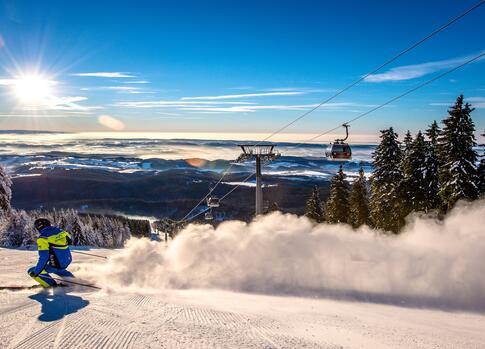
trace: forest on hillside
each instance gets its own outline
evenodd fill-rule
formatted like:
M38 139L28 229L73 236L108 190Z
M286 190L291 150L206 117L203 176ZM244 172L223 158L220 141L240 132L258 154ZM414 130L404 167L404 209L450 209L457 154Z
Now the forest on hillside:
M475 200L483 196L485 189L485 156L476 152L475 128L471 115L474 109L465 101L463 96L459 96L440 126L435 120L424 132L418 131L414 138L408 130L402 142L392 127L381 131L380 142L373 155L373 172L367 181L363 168L359 172L359 176L350 184L342 166L331 182L328 197L321 200L321 188L314 187L305 205L305 215L317 223L345 223L357 228L362 225L367 225L383 231L398 233L406 223L406 217L413 213L432 214L441 219L460 200ZM113 215L86 214L70 208L45 211L33 210L29 211L16 209L11 205L12 192L11 187L12 183L7 173L0 166L0 246L11 247L29 245L35 242L37 234L33 227L34 220L39 217L47 217L56 225L73 233L73 244L106 247L122 247L131 236L149 237L151 229L149 221L135 220ZM188 223L175 221L166 217L154 223L155 229L173 237ZM279 210L278 203L273 201L266 213Z

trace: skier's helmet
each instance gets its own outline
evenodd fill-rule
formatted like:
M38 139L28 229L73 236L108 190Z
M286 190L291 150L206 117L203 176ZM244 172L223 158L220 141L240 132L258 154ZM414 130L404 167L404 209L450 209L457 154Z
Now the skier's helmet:
M40 231L46 227L51 226L51 222L48 219L44 218L40 218L35 220L34 225L37 230Z

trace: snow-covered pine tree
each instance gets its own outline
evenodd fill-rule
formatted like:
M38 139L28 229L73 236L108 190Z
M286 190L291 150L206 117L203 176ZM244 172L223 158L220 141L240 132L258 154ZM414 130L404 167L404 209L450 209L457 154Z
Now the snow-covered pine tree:
M9 224L7 228L1 238L0 245L7 247L16 247L33 244L36 240L37 234L34 227L34 220L26 211L22 210L17 210L11 209L9 216Z
M483 148L483 153L481 156L480 164L478 169L480 181L480 195L484 195L485 193L485 144L481 144L482 150ZM481 136L485 138L485 129L484 132Z
M1 165L0 167L0 218L1 216L5 217L9 215L11 208L10 204L12 195L11 188L12 183L10 178Z
M10 219L11 207L10 203L11 199L11 186L12 182L11 182L10 178L5 171L1 165L0 168L0 243L6 239L3 235L7 233L7 229L10 223Z
M348 223L349 221L350 206L349 205L349 186L345 179L346 178L341 165L338 172L333 178L330 187L330 192L329 197L326 204L326 218L327 222L332 223Z
M78 244L83 245L100 246L104 246L104 242L102 236L98 234L93 219L90 215L82 216L81 223L81 233L78 239Z
M423 211L428 212L427 195L428 184L426 176L427 166L427 159L428 149L424 137L420 130L415 139L410 146L403 160L403 170L404 178L402 187L403 192L405 216L411 212Z
M355 228L356 228L362 225L370 225L370 215L368 197L367 182L364 173L364 171L361 167L359 171L359 176L353 183L351 187L350 198L349 202L350 208L350 216L349 223Z
M405 156L411 147L411 146L413 142L413 138L410 131L408 130L405 135L404 139L403 140L403 157Z
M60 216L61 216L60 220L59 227L71 233L72 239L74 245L87 245L83 240L82 233L82 226L78 211L73 209L65 209L60 211Z
M315 185L306 203L305 212L305 216L313 220L318 223L324 222L325 218L325 214L322 202L320 198L319 188Z
M433 122L426 131L427 141L426 172L425 176L426 180L426 193L427 211L440 208L441 201L438 194L439 190L439 177L438 177L440 165L438 151L438 138L440 133L440 129L436 121Z
M371 190L370 203L371 219L375 227L397 233L404 224L404 220L405 216L402 207L401 187L403 179L403 174L400 167L402 158L402 153L398 136L392 128L381 131L381 141L374 152L373 157L374 171L371 178Z
M474 135L475 127L470 115L474 110L469 103L464 103L464 96L460 95L453 106L448 111L448 117L443 121L444 125L443 129L438 140L439 151L441 166L439 172L440 189L439 194L443 203L443 209L446 211L452 208L459 199L467 199L472 200L478 198L480 193L479 184L479 176L476 164L477 158L477 154L473 148L476 144Z

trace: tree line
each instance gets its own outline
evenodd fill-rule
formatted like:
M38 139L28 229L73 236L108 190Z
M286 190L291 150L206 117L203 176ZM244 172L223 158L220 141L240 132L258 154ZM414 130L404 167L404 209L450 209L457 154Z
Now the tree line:
M380 142L372 156L374 170L368 182L361 168L357 178L350 186L346 180L346 176L341 165L337 174L332 178L329 195L325 204L321 201L318 187L314 188L308 199L305 209L305 215L316 222L347 223L356 228L362 225L368 225L380 229L396 233L404 226L406 217L413 212L436 212L443 215L454 206L458 200L474 200L485 194L485 154L481 155L482 159L477 166L478 155L474 148L477 144L474 135L475 127L471 117L474 108L460 95L448 111L448 115L443 121L442 129L435 120L424 133L420 131L413 137L409 130L401 143L392 127L381 131Z
M34 228L34 220L40 217L48 218L52 224L70 232L72 236L74 245L82 245L112 248L123 247L125 241L132 236L145 237L150 237L151 230L149 221L132 219L114 215L87 214L81 213L74 209L55 209L47 211L37 210L30 211L20 210L11 207L11 180L2 167L0 167L0 246L7 247L15 247L35 244L39 233Z

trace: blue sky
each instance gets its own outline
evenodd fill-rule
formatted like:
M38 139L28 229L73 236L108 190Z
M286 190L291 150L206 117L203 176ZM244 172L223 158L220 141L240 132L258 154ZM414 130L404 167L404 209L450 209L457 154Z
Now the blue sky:
M15 1L0 1L0 128L61 130L66 131L104 131L108 130L174 132L271 132L293 119L477 2L468 0L454 1L213 1ZM485 50L484 5L376 75L347 92L285 131L293 133L318 133L335 126ZM434 119L442 120L447 108L461 92L477 108L473 115L478 129L485 129L485 60L472 64L395 103L352 124L352 133L372 137L382 128L393 126L399 131L423 129ZM41 83L15 94L15 83L24 76L44 79ZM34 102L21 100L25 93L37 94L39 89L47 91Z

